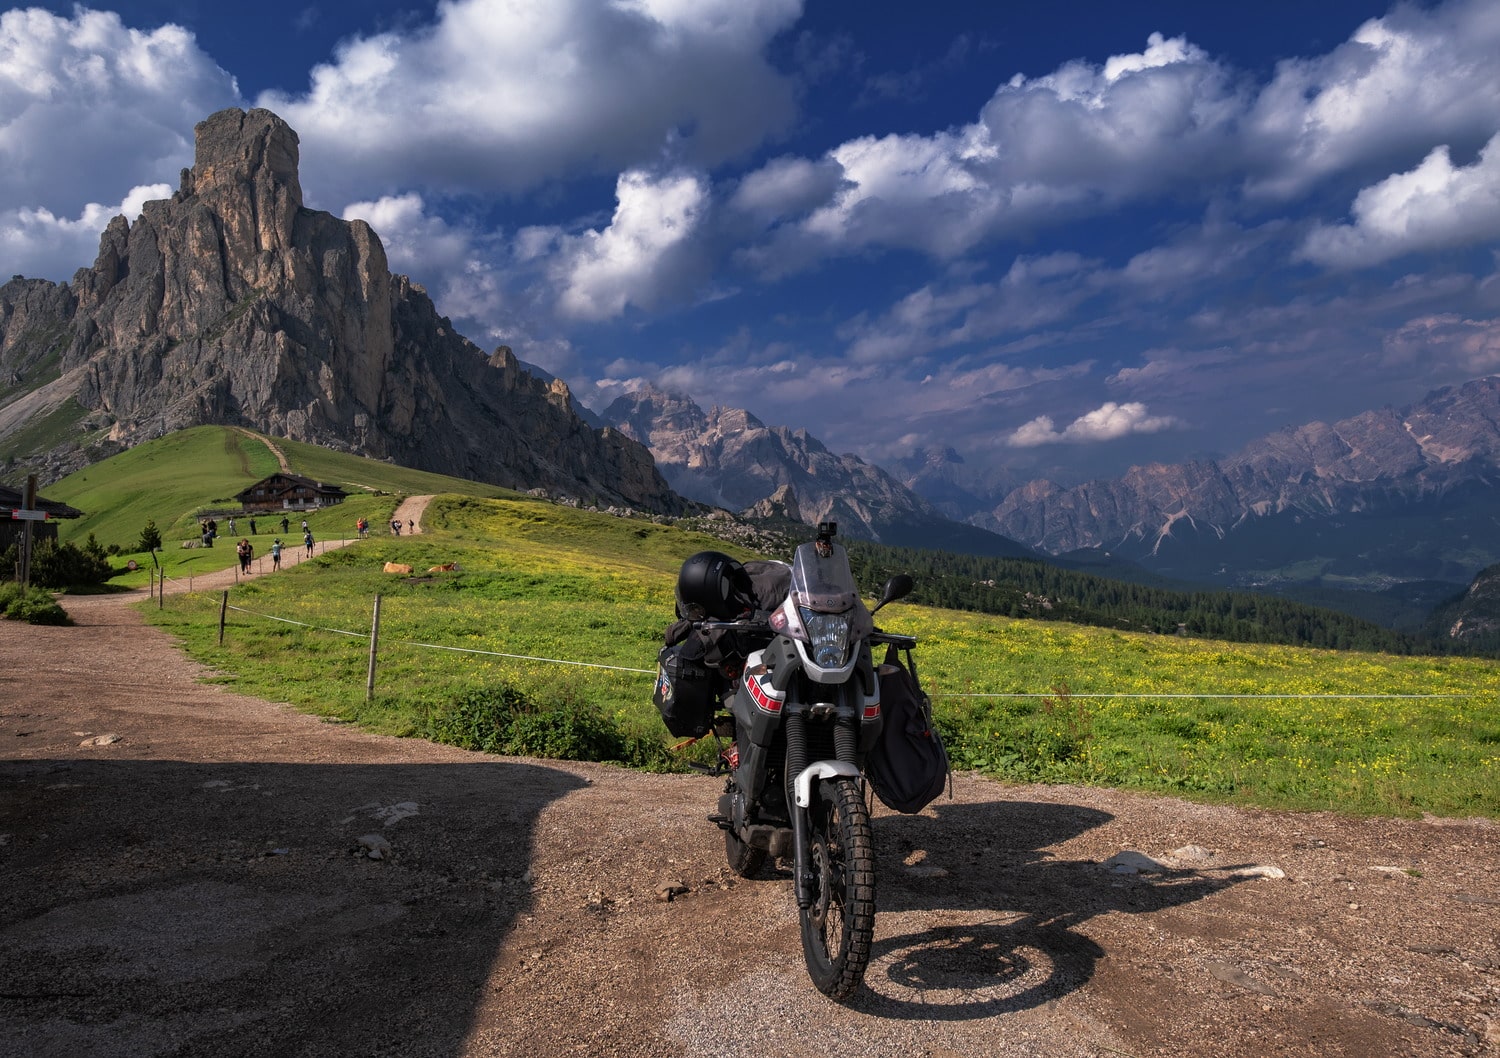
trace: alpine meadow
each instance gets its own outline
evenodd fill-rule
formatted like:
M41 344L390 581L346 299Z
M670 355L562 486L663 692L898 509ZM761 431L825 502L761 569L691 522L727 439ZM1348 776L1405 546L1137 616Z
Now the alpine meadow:
M407 493L434 493L418 537L376 534L273 575L255 574L228 590L223 643L219 643L220 592L185 591L140 605L148 619L171 632L233 688L376 731L532 756L610 760L653 769L676 769L713 755L713 740L674 750L650 703L656 652L672 615L674 577L683 557L711 547L749 558L752 552L691 528L733 523L614 516L280 441L294 471L346 486L351 498L310 518L320 541L353 539L358 516L380 527ZM1328 809L1358 814L1500 816L1500 664L1488 658L1412 656L1226 642L994 616L907 603L881 612L882 627L918 636L918 666L955 765L1008 780L1090 784L1166 792L1199 800L1286 809ZM237 491L265 469L266 445L244 432L204 427L142 446L58 482L50 495L104 513L66 527L71 539L93 531L102 543L132 540L147 516L164 530L163 562L174 581L230 563L231 552L180 546L196 533L196 512ZM382 605L375 693L365 697L375 597ZM139 555L141 571L118 579L145 584L150 557ZM411 575L383 573L387 562L412 567Z

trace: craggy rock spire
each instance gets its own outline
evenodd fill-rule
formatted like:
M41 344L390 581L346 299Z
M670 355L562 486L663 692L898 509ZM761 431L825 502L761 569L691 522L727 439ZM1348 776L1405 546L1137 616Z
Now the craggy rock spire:
M586 499L676 512L684 505L658 474L647 450L614 430L592 430L572 411L565 386L535 380L508 353L488 358L441 317L420 285L390 273L382 244L370 226L304 207L298 172L298 134L271 111L230 109L214 114L196 126L195 162L170 200L149 202L133 224L118 216L106 227L95 264L76 273L71 286L16 279L0 288L0 374L26 391L0 403L0 436L76 400L86 411L80 444L53 464L60 471L172 430L199 424L235 424L426 469L518 488L542 487Z

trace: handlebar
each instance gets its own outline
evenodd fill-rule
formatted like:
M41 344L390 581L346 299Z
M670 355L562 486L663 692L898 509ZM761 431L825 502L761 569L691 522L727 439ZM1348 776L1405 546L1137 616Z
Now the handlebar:
M736 621L692 621L692 627L696 630L734 630L758 632L770 632L771 629L767 621L747 620L740 620Z
M692 621L692 627L697 630L733 630L758 633L769 633L773 632L767 620L755 619L751 618L732 621ZM916 637L876 630L867 639L872 644L882 644L893 645L902 650L910 650L916 647L917 641Z

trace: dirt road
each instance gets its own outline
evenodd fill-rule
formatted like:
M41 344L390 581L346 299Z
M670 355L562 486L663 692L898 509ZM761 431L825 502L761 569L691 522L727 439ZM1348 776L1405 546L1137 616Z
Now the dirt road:
M1486 821L1374 821L1228 810L1108 791L999 785L960 775L955 795L915 818L877 811L879 918L867 992L842 1008L814 993L802 968L786 873L742 882L726 872L718 833L704 818L718 793L714 779L495 757L361 733L199 682L205 674L117 597L68 600L77 628L0 625L0 1056L265 1055L1004 1055L1049 1056L1483 1055L1500 1052L1500 828Z

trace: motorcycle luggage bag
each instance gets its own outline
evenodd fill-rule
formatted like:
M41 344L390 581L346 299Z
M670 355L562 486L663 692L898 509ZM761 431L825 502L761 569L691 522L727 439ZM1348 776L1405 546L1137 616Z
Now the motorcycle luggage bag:
M715 709L711 673L702 660L684 656L685 642L663 647L658 656L658 677L653 694L653 701L670 733L678 738L700 738L710 730Z
M950 776L949 761L940 736L932 723L930 701L920 687L911 671L901 665L895 647L891 646L878 672L884 725L879 739L865 760L865 772L877 796L883 804L896 811L911 814L919 812L940 795Z

